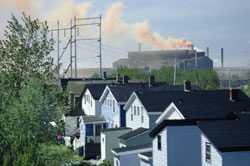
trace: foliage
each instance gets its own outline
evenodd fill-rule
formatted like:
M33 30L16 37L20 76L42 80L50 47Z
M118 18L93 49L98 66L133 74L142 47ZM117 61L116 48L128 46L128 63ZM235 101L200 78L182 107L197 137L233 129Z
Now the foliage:
M184 80L189 80L203 89L215 89L219 87L219 80L218 76L216 72L212 70L191 70L185 71L181 70L177 70L176 75L176 84L183 84ZM166 82L168 84L173 84L174 80L174 69L170 67L162 67L161 69L157 70L156 69L151 71L151 75L155 76L156 81L162 82ZM121 75L125 75L129 76L130 79L137 80L147 81L149 76L148 77L149 74L139 69L120 68L115 72Z
M39 158L39 161L43 161L41 162L45 165L55 166L72 163L78 163L82 160L81 159L78 155L76 155L69 149L66 146L62 145L46 144L42 144L38 146L40 150L38 154Z
M246 86L244 90L247 95L250 96L250 84Z
M107 160L104 160L102 164L99 165L101 166L111 166L111 162Z
M37 19L33 20L29 17L23 15L20 22L16 17L12 16L5 32L5 39L0 42L0 115L0 165L9 166L21 165L26 166L47 165L39 158L38 151L40 154L40 145L50 142L55 143L56 132L61 129L63 124L61 120L63 112L68 108L65 97L68 95L62 92L56 82L54 76L55 68L49 55L53 47L53 42L47 38L48 32L48 27L45 23L41 22ZM52 127L49 122L53 121L57 123L57 128ZM51 154L46 153L47 156Z

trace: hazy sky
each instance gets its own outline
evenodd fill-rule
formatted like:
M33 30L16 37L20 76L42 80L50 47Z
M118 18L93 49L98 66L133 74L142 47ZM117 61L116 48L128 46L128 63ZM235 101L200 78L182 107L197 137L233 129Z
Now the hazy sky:
M216 64L220 57L220 49L222 46L225 50L225 66L250 66L250 0L125 0L121 1L107 0L91 0L87 1L81 0L77 0L73 3L76 5L86 2L90 2L91 6L87 16L105 14L108 8L113 4L117 2L122 2L123 8L122 20L128 24L135 24L147 20L150 27L153 32L156 32L165 37L171 37L185 39L191 41L194 45L200 49L205 49L208 45L210 48L210 55L215 61ZM132 38L128 35L127 40L126 37L118 37L107 40L104 39L104 66L110 66L112 61L127 56L127 51L131 51L137 49L137 41ZM86 67L97 66L97 60L94 55L95 47L89 48L82 43L80 43L79 51L81 55L79 65L82 67ZM16 9L10 8L5 9L1 8L0 13L0 19L1 23L0 27L4 25L6 20L11 12L16 12ZM38 0L42 2L42 11L41 15L47 15L53 8L49 0ZM57 0L59 3L63 3L68 0ZM58 4L53 3L54 7ZM92 54L88 53L92 51Z

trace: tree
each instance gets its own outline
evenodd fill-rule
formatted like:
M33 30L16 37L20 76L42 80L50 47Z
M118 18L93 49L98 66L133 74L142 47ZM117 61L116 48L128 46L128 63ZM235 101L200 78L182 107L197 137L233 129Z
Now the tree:
M0 42L0 98L0 165L8 166L13 165L46 165L39 159L40 145L55 142L56 132L61 129L62 124L61 121L62 115L69 106L64 102L67 97L58 86L54 77L55 69L53 61L49 55L53 48L53 42L47 38L48 34L48 28L47 24L36 19L33 20L25 15L20 18L20 22L14 15L8 23L5 33L5 39ZM49 123L54 120L57 124L57 128L53 128Z

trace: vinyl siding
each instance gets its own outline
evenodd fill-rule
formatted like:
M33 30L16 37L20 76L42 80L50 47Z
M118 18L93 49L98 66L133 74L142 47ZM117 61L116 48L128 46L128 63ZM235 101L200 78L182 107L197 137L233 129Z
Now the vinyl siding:
M134 154L124 155L119 156L119 160L116 156L114 160L114 166L116 166L116 160L118 159L120 164L119 166L140 166L140 160L137 153Z
M207 162L205 157L206 157L205 153L206 153L205 147L206 143L207 142L211 143L211 142L200 130L201 134L201 150L202 156L201 158L202 166L222 166L222 162L223 162L221 154L213 145L214 144L211 144L211 162Z
M223 158L223 166L249 166L250 164L250 151L245 151L247 152L227 152L222 154Z
M103 102L101 105L101 115L104 117L108 124L108 128L111 128L120 127L120 106L117 102L112 94L113 93L108 92L108 93Z
M104 160L108 160L113 162L113 155L111 151L111 149L120 147L119 142L119 141L118 137L132 130L130 129L122 129L124 130L111 131L105 132L101 132L101 159ZM103 139L104 137L104 141Z
M141 127L145 128L149 128L150 127L149 123L149 116L147 112L142 104L138 98L136 98L129 108L126 113L126 127L132 128L133 130ZM134 112L134 108L136 107L136 112ZM137 109L137 108L139 108L139 115ZM131 119L131 115L133 116L133 120ZM143 122L142 119L142 115L143 117Z
M91 115L95 116L100 115L100 111L101 107L99 101L94 99L91 94L89 90L87 89L85 93L82 98L82 109L86 115ZM90 101L87 100L87 95L88 97ZM86 99L86 103L85 101Z
M200 130L195 126L171 126L167 127L167 135L163 135L168 137L167 138L167 150L169 153L167 154L168 166L180 166L185 165L196 166L200 166L201 164L201 148L200 141L201 143Z
M162 135L161 136L161 141L162 145L161 146L161 150L158 150L157 141L157 136L153 139L153 165L156 166L167 166L167 160L168 162L167 155L167 131L166 129L164 130L157 135Z

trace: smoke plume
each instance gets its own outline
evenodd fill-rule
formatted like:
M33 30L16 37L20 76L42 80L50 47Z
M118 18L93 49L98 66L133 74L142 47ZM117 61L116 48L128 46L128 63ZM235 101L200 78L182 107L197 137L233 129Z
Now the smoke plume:
M112 37L113 36L122 35L126 34L127 35L132 34L137 42L144 43L158 49L183 49L188 48L189 50L192 46L192 43L189 41L183 39L179 39L171 37L164 37L159 34L159 33L151 31L150 27L147 21L140 22L132 24L127 23L126 21L122 19L123 13L123 5L121 2L117 2L110 6L106 12L104 22L104 32L108 34Z

